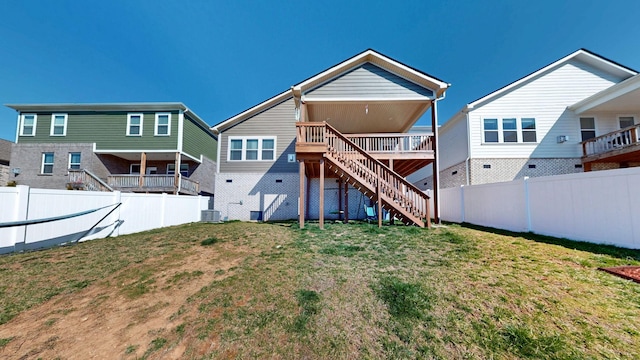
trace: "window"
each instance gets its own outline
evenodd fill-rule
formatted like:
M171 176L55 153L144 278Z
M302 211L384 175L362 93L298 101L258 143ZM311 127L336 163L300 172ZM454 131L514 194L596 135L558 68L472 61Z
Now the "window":
M516 118L504 118L506 119L502 119L503 131L503 141L506 142L517 142L518 140L517 127L517 123Z
M53 172L54 158L54 153L43 153L42 158L41 174L52 174Z
M143 114L128 114L127 119L127 136L142 136Z
M229 137L229 144L228 161L271 161L275 160L275 155L276 137Z
M50 136L66 136L67 114L51 114L51 125Z
M633 116L620 116L618 117L620 129L622 129L633 126L635 121Z
M183 176L188 177L189 168L189 164L187 163L181 163L180 166L180 174ZM169 175L174 175L175 173L175 163L169 163L171 164L167 164L167 169L166 173Z
M484 143L533 143L537 142L536 127L536 123L535 118L526 118L507 117L503 118L484 118L483 123Z
M586 141L588 140L596 137L595 126L595 118L591 117L581 117L580 119L581 137L582 141Z
M494 119L484 119L484 142L490 143L488 142L497 143L498 141L498 119L492 118Z
M68 168L71 169L80 169L81 167L81 153L77 152L73 152L75 153L69 153L69 163Z
M134 174L139 175L141 170L141 165L139 164L131 164L130 167L130 174Z
M171 113L156 113L155 118L155 136L170 136L170 123Z
M537 142L536 135L536 127L535 118L523 118L521 119L522 129L522 141L525 142Z
M37 118L37 114L22 114L21 117L20 136L35 136L36 131Z

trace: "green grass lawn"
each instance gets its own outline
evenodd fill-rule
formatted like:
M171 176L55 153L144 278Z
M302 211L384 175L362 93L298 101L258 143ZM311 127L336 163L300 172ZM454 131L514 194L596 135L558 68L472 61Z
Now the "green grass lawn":
M428 230L402 226L386 226L381 229L369 224L327 224L322 231L313 223L300 230L296 224L266 224L231 222L223 224L193 224L80 244L75 246L0 257L0 328L11 328L11 318L32 307L92 286L110 284L109 276L128 287L113 286L113 291L132 298L163 292L180 292L180 286L161 288L152 286L161 271L171 268L203 248L214 249L222 255L244 253L238 265L223 272L214 261L204 268L174 275L167 283L183 283L213 273L220 275L197 292L177 295L181 308L170 316L175 326L150 343L121 343L121 358L153 358L163 350L182 346L184 358L204 359L225 358L312 358L393 359L416 358L458 359L640 359L640 285L597 270L603 266L640 265L640 251L566 241L553 238L454 225ZM0 338L0 348L11 346L12 337Z

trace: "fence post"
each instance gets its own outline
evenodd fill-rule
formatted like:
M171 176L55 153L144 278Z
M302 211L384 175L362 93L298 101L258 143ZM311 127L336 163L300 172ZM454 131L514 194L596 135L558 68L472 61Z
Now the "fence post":
M14 212L14 221L24 221L28 219L29 205L30 187L25 185L19 185L15 187L17 191L16 196L16 200ZM19 226L14 227L14 234L13 238L14 242L14 252L19 252L24 250L26 241L27 231L27 225Z
M527 232L531 232L532 231L531 220L530 201L529 190L529 177L525 176L523 179L525 203L525 213L526 219L527 225L526 223Z
M460 189L461 208L461 223L464 223L465 221L465 201L464 197L465 191L465 186L461 184Z

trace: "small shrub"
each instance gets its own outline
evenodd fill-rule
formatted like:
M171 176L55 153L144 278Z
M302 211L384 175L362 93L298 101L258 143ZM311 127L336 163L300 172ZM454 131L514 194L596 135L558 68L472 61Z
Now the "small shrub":
M13 341L13 337L9 337L11 338L0 338L0 349L1 349L7 345L12 339Z
M220 240L214 237L210 237L202 241L201 244L202 246L206 246L216 244L216 243L220 242Z
M8 181L7 184L8 187L16 187L17 185L17 181L13 180L12 181Z

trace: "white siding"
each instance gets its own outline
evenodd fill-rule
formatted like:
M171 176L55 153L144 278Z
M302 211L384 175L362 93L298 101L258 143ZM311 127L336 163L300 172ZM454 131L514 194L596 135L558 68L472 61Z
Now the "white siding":
M439 167L442 170L461 162L465 161L468 156L468 148L467 144L468 138L466 118L464 114L460 114L449 121L453 122L444 128L439 134L438 143L438 147L440 154L439 158L440 162Z
M566 108L571 105L622 80L617 77L574 59L563 64L519 86L494 100L475 108L469 113L471 148L471 157L478 158L562 158L577 157L581 156L579 117ZM536 121L536 133L538 144L519 143L515 144L482 144L483 136L482 122L485 117L497 118L506 117L534 117ZM556 138L560 135L569 135L569 141L558 144Z

